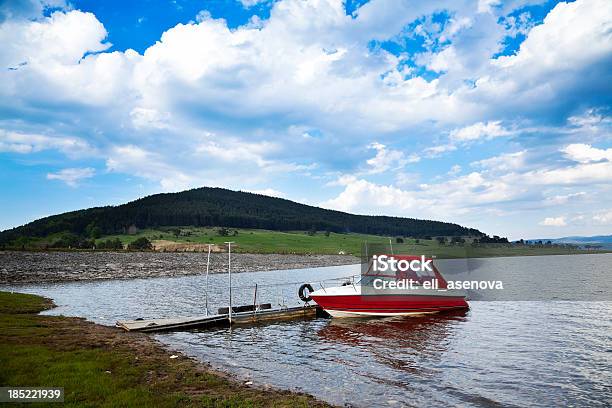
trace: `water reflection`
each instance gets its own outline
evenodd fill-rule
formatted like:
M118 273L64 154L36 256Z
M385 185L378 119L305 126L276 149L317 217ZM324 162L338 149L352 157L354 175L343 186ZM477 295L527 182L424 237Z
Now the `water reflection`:
M423 357L433 361L442 361L461 323L467 322L468 311L457 311L447 314L417 317L405 317L378 319L334 319L318 331L319 340L331 343L342 343L349 346L368 350L373 358L380 364L398 372L405 372L411 376L391 382L374 376L369 377L387 383L392 383L397 386L406 384L412 380L412 375L424 378L434 376L436 371L425 367L422 363Z
M445 338L451 335L458 322L465 322L468 311L457 311L451 313L413 317L394 317L378 319L367 318L337 319L331 319L329 324L319 330L318 335L328 341L344 342L354 346L364 346L403 348L412 349L422 352L442 344Z

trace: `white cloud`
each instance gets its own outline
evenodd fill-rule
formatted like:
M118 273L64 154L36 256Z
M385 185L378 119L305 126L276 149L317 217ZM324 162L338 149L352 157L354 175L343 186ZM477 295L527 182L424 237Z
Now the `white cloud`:
M68 9L69 6L65 0L5 0L0 3L0 23L1 23L7 20L32 19L39 18L47 8L60 9Z
M168 120L170 119L170 115L165 112L160 112L155 109L151 109L142 107L135 107L130 113L130 117L135 128L140 129L152 128L157 129L165 129L169 127Z
M452 217L469 212L473 209L491 204L507 202L517 198L523 193L522 189L512 185L492 179L486 178L483 174L476 172L472 173L434 184L422 184L416 188L412 183L406 186L414 188L404 190L392 185L382 185L352 176L342 176L334 184L344 188L336 197L321 204L328 208L367 214L377 214L381 213L420 218L452 219Z
M567 226L566 222L565 217L547 217L539 223L539 225L546 226L558 227L562 227Z
M474 166L478 166L490 170L501 172L506 172L515 170L525 168L526 164L526 150L512 153L506 153L486 159L481 160L471 163Z
M481 139L489 140L498 137L507 136L513 133L507 130L502 126L500 121L486 122L488 123L479 122L472 125L451 131L450 136L451 140L455 142L469 142Z
M355 211L368 214L379 215L394 213L404 213L414 210L420 206L425 206L426 202L410 192L402 190L390 185L380 185L352 176L344 176L337 180L337 183L344 186L344 190L335 198L322 203L321 206L342 211Z
M59 180L64 182L69 186L73 187L77 187L81 180L93 177L95 174L95 169L89 167L87 168L69 168L63 169L55 173L48 173L46 177L49 180Z
M602 92L609 92L609 86L600 81L607 81L610 61L609 57L612 52L612 42L608 36L612 25L612 3L606 0L579 0L574 2L559 2L546 16L543 23L532 28L518 50L514 55L505 55L492 60L489 70L475 80L475 89L467 90L465 95L469 94L482 103L489 103L497 113L505 111L512 115L519 111L528 116L541 116L545 112L553 112L565 109L562 105L576 96L581 95L574 101L584 104L597 99ZM592 93L583 93L584 89L599 90Z
M265 3L270 1L272 0L239 0L242 5L246 8L249 8L254 6L258 4Z
M568 118L568 122L573 126L581 128L598 129L602 125L612 125L612 118L605 116L598 112L594 109L588 109L581 114L577 115L573 115Z
M433 71L438 72L442 72L447 71L451 68L461 63L460 62L454 47L450 46L442 51L432 56L431 61L427 64L427 68Z
M269 196L271 197L286 198L286 194L280 191L270 188L265 188L267 189L253 190L249 190L247 191L252 193Z
M453 165L447 174L450 176L455 176L459 174L461 172L462 168L460 165Z
M591 0L557 4L545 18L544 23L533 28L526 39L521 45L517 54L510 56L501 56L494 61L496 65L507 68L511 67L525 69L528 75L542 74L548 72L575 68L577 64L595 60L611 49L606 33L612 24L608 18L612 13L612 5L605 0ZM588 27L582 26L585 22L591 22ZM557 44L553 48L550 44ZM586 44L590 45L584 49ZM568 30L571 27L575 29Z
M45 150L57 150L73 158L86 156L94 153L94 149L85 141L78 138L70 137L50 136L38 134L30 134L11 131L0 129L0 152L10 152L22 154L26 154L38 152Z
M4 44L2 53L0 53L0 65L4 69L17 66L22 63L37 65L51 63L51 65L76 63L82 58L85 52L96 52L105 50L112 44L102 42L106 37L107 33L103 26L92 13L85 13L75 10L66 13L61 11L55 12L50 16L37 21L9 20L0 25L0 42Z
M426 157L430 158L434 158L439 156L444 153L457 150L456 146L452 144L445 144L443 145L439 145L430 147L425 149L424 152Z
M248 162L256 163L260 167L267 167L273 163L265 158L266 155L278 149L278 146L273 143L268 142L250 143L239 140L226 138L215 137L211 135L215 140L207 140L196 147L196 152L210 156L213 158L234 164Z
M467 214L480 214L483 210L501 213L529 211L584 202L589 197L595 197L594 192L585 190L603 184L609 186L612 182L612 163L581 163L568 167L562 167L558 161L552 160L558 167L543 167L535 156L532 163L527 163L527 150L499 155L472 163L472 165L481 167L482 171L461 175L461 168L455 165L447 175L447 180L416 186L416 179L400 185L402 177L396 178L396 185L406 187L405 190L392 185L382 185L352 176L343 176L333 184L344 188L335 198L324 202L325 206L342 210L373 214L377 213L375 208L383 208L387 211L396 215L450 219ZM391 195L410 203L428 202L427 206L419 209L413 205L394 205ZM586 191L567 193L567 185L577 185ZM376 195L380 195L380 200L375 199Z
M554 185L577 184L583 185L600 183L607 184L612 183L612 162L603 162L601 163L591 163L581 164L571 167L548 169L533 170L522 174L522 178L525 183L536 185Z
M612 161L612 148L604 149L598 149L586 144L570 144L561 150L569 159L581 163L597 162L603 160Z
M593 221L594 221L599 224L606 225L611 225L612 223L612 209L607 209L609 210L604 210L598 213L593 216Z
M141 56L132 51L110 53L104 52L82 58L85 53L103 51L109 46L104 41L106 30L93 14L76 11L59 12L38 21L19 21L4 29L5 41L15 49L1 54L12 61L8 66L21 63L26 56L36 55L25 68L3 73L3 82L13 84L6 95L26 99L75 100L87 105L103 105L108 109L100 116L117 124L129 119L124 112L131 112L135 127L165 126L156 113L186 120L186 127L206 116L222 115L226 120L245 121L258 125L258 119L273 117L280 126L292 126L297 112L304 122L344 134L359 133L365 138L370 131L397 131L428 120L452 123L480 115L489 107L487 83L507 80L503 73L515 64L497 62L489 67L490 47L501 40L502 28L492 34L495 18L476 16L474 8L456 9L455 3L411 5L397 4L394 12L383 2L373 1L363 6L354 17L347 16L341 0L315 1L284 0L274 4L270 18L256 27L248 25L230 30L224 21L206 17L193 24L180 24L168 30ZM398 34L402 25L446 7L455 15L440 35L440 40L456 41L436 58L452 51L461 61L461 75L471 75L457 81L431 80L405 75L405 68L397 68L400 58L383 51L366 51L371 39ZM471 127L456 130L455 137L461 141L506 135L499 121L480 121ZM462 36L486 39L486 44L462 43ZM576 24L586 30L590 39L601 34L591 30L591 24ZM469 90L463 85L465 79L474 80L481 85ZM509 84L497 88L501 97L508 99ZM570 11L576 14L590 12L585 5ZM558 33L565 36L574 31L564 29ZM542 25L558 24L555 18ZM38 91L36 96L27 91L33 87ZM556 13L568 13L558 5ZM479 55L472 55L470 50L479 50ZM112 113L120 117L104 117Z
M492 8L500 4L500 0L478 0L478 12L483 13L490 13L492 10Z
M461 31L472 26L472 20L467 17L462 17L457 19L455 18L451 18L444 30L440 35L439 42L443 43L447 41L450 41Z
M408 187L412 186L412 187L416 185L420 179L420 174L416 173L397 172L395 178L395 184L400 187Z
M109 153L109 157L106 162L107 169L112 172L119 172L137 175L146 179L158 182L166 191L179 191L193 186L194 182L194 178L180 170L176 167L164 162L163 157L156 153L148 151L139 147L131 145L113 147Z
M403 152L396 150L389 149L384 145L377 142L370 144L368 148L376 150L376 156L367 160L366 163L370 167L368 173L375 174L382 173L389 170L397 170L403 168L407 163L416 162L420 159L416 156L405 157Z
M586 192L579 192L577 193L565 194L561 195L557 195L546 198L545 203L554 206L567 204L568 202L582 199L586 198L587 194Z

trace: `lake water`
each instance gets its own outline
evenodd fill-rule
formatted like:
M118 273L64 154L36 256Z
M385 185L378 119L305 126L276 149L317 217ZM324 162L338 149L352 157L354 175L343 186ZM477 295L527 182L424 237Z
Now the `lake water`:
M575 279L547 298L562 299L571 291L571 301L472 301L468 312L423 317L376 319L315 319L219 330L179 332L154 335L163 343L254 383L307 392L331 403L364 407L375 406L612 406L612 302L610 287L612 272L612 254L479 259L473 269L507 272L509 276L521 275L526 267L534 268L550 282L566 281L568 271L579 271L588 278L582 285ZM66 283L4 287L0 288L39 294L53 298L59 307L45 313L82 316L99 323L112 324L119 319L186 316L203 314L205 276ZM274 304L299 305L296 293L299 283L306 281L314 283L359 273L359 265L299 270L232 274L234 304L248 304L253 302L253 284L258 283L258 298ZM211 275L209 279L209 309L227 305L227 275ZM282 287L265 285L283 283Z

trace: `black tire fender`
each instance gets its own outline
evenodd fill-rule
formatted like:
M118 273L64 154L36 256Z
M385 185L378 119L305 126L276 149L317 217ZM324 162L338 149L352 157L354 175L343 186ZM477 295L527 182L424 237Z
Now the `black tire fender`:
M309 302L313 299L309 296L310 293L314 291L313 287L308 283L306 283L301 285L298 291L298 295L300 299L304 302ZM304 292L306 288L308 291L308 296L307 294L306 296Z

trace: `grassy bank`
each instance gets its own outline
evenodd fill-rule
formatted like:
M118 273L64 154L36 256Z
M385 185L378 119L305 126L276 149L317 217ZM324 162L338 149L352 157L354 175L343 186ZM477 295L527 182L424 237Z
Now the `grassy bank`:
M119 239L125 246L140 238L144 237L162 247L162 243L179 245L170 245L166 250L171 252L196 251L206 251L206 244L222 245L227 241L234 241L233 251L243 253L294 254L347 254L360 255L363 243L389 245L389 237L352 233L341 234L319 231L315 233L303 231L291 231L287 232L252 229L226 229L226 235L219 234L220 228L188 227L177 227L173 228L145 229L133 234L108 235L97 239L97 244L110 240ZM575 247L548 245L486 244L472 246L469 237L466 243L452 245L448 243L442 245L436 240L418 239L402 237L403 245L396 242L397 237L392 237L394 249L398 252L432 255L442 258L516 256L574 254L604 252L612 252L608 250L582 250ZM61 233L49 237L32 239L24 249L43 249L59 238Z
M65 387L65 406L92 406L115 407L119 406L176 407L247 407L260 406L264 407L325 406L309 396L287 392L249 388L229 379L186 357L170 359L170 353L145 334L125 333L115 328L96 325L77 318L41 316L35 314L40 311L52 307L52 302L38 296L0 292L0 386L26 386Z
M102 238L98 241L117 238L127 245L140 237L145 237L152 241L165 240L185 244L209 244L222 245L227 241L236 242L233 251L245 253L263 253L330 254L344 253L359 256L363 244L388 246L390 238L374 235L350 233L345 234L329 233L319 231L314 234L303 231L284 232L264 230L240 229L228 229L229 236L219 235L219 228L182 227L173 230L163 229L158 230L152 229L142 230L135 234L114 235ZM469 244L441 244L435 240L403 238L404 243L400 244L396 242L396 237L392 238L394 252L433 255L442 258L485 257L543 255L577 254L598 252L567 247L489 244L474 247Z

